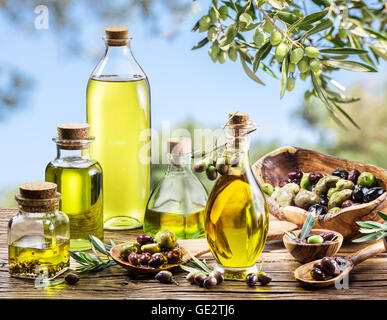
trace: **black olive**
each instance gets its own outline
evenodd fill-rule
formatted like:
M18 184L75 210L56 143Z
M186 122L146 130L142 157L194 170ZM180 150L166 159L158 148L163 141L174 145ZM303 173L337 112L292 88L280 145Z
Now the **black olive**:
M171 283L173 279L172 273L166 270L165 270L158 272L155 277L155 279L159 281L161 283Z
M324 257L321 261L322 270L328 275L332 276L336 276L340 274L340 268L336 260L330 257Z
M152 254L148 252L146 252L140 255L140 264L146 266L148 265L150 259Z
M215 166L210 165L210 166L207 167L206 172L207 178L212 181L215 180L216 180L218 174L216 169Z
M311 274L312 278L318 281L324 281L326 279L326 275L325 274L321 269L317 268L313 268L311 271Z
M256 274L252 273L251 273L246 276L246 284L250 287L251 287L255 286L258 281L258 278Z
M264 272L260 272L258 275L258 280L262 285L266 285L272 281L272 278L265 273Z
M386 192L387 191L380 187L376 187L369 189L364 195L363 202L369 202L374 200L381 196L384 192Z
M217 280L216 278L212 276L209 276L205 278L203 282L203 287L207 288L205 289L211 289L209 288L213 287L217 285Z
M334 232L327 232L319 235L325 240L323 241L330 241L336 236L338 235Z
M355 202L359 203L363 203L364 201L364 197L365 193L367 193L369 189L365 187L363 187L359 185L355 185L354 192L353 190L352 198Z
M315 204L311 206L310 206L308 210L310 212L314 212L319 215L325 215L327 212L326 207L320 204Z
M316 184L323 176L321 173L315 172L311 172L309 176L309 180L312 184Z
M137 240L137 241L141 246L147 244L154 243L154 238L152 236L145 234L141 234L143 235L139 235L136 240Z
M289 179L289 183L297 183L295 184L300 185L300 183L301 179Z
M337 176L344 179L347 179L349 174L348 173L347 171L339 169L337 169L333 171L332 174L333 176Z
M313 268L317 268L321 270L322 266L321 267L321 263L322 262L318 261L313 264Z
M76 284L79 280L79 278L78 274L74 273L69 273L65 276L65 280L68 284L72 285Z
M205 274L201 273L194 275L194 282L198 285L202 287L204 286L204 282L206 278L207 278Z
M343 257L334 257L334 260L338 263L339 267L343 270L344 269L346 269L347 265L347 260Z
M217 284L219 284L223 282L224 280L224 275L220 272L215 270L213 271L208 275L215 277L217 281Z
M346 208L354 205L355 203L351 200L347 200L343 202L341 206L341 208Z

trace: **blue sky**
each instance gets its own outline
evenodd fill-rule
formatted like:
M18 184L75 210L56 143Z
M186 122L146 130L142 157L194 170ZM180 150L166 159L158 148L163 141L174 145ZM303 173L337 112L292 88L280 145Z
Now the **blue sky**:
M283 144L296 144L301 140L313 141L314 137L290 117L291 113L302 101L305 89L309 87L309 83L297 81L295 91L286 94L283 100L279 100L279 81L265 75L261 77L267 85L262 87L249 79L244 73L239 61L235 62L228 61L223 65L212 63L207 53L208 47L195 51L189 50L204 35L191 32L190 28L198 18L192 15L183 25L180 34L172 40L154 36L145 23L138 20L127 22L133 37L132 48L134 55L148 76L151 85L152 103L152 127L159 129L162 121L169 120L174 125L190 117L205 126L218 126L225 121L227 111L237 110L250 113L252 120L261 126L256 136L267 141L278 140ZM56 133L56 124L68 122L86 122L86 87L88 79L98 60L91 56L97 53L100 57L105 49L102 39L104 26L92 19L82 36L92 55L71 55L52 29L38 31L33 34L27 33L5 21L0 14L0 38L3 48L0 52L0 62L5 65L14 65L36 80L35 85L27 100L23 109L10 115L6 120L0 123L0 145L3 151L0 160L0 191L23 182L43 179L45 166L55 155L55 146L51 139ZM384 62L379 73L367 74L344 72L337 74L337 79L347 86L364 79L374 82L382 82L387 69ZM31 25L33 25L33 9L31 9Z

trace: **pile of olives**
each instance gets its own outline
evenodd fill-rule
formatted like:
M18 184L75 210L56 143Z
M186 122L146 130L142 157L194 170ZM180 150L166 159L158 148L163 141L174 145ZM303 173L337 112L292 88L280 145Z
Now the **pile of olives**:
M322 281L326 280L330 277L335 277L339 275L342 271L346 269L347 265L347 260L342 257L325 257L319 261L313 264L313 268L310 273L313 279L318 281Z
M217 179L218 173L221 175L227 175L229 171L229 166L233 167L237 167L239 164L239 159L235 156L229 161L224 157L220 157L212 159L207 158L200 161L195 164L194 169L195 172L200 173L205 171L208 179L212 181Z
M299 238L297 238L291 239L297 243L301 244L302 243L315 244L319 244L334 241L337 237L338 236L337 233L333 232L325 232L327 233L317 234L310 234L302 240Z
M207 275L206 273L198 271L196 272L191 272L186 276L186 280L192 284L195 284L205 288L208 289L220 284L224 281L224 277L222 273L218 271L214 270Z
M363 203L367 203L376 199L383 194L386 190L377 185L377 179L371 172L360 172L355 169L348 172L346 170L336 169L330 174L323 174L319 172L304 173L299 170L295 170L288 173L287 177L280 182L278 187L274 188L271 184L266 183L262 185L262 189L265 193L273 198L281 207L288 206L296 206L317 214L322 215L329 213L337 212L344 208Z
M122 245L120 249L120 257L121 259L130 263L135 266L144 266L154 268L161 268L167 264L175 264L181 261L183 254L177 243L176 235L171 230L161 230L153 237L147 234L139 235L136 242L127 242Z

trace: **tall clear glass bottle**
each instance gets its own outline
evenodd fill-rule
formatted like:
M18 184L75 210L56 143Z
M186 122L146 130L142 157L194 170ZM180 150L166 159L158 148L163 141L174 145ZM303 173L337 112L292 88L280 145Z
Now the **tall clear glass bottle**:
M136 228L142 225L146 205L150 192L150 91L147 77L132 55L129 43L128 29L123 27L111 27L106 29L106 52L92 73L88 83L87 92L87 120L91 127L91 134L97 139L91 148L92 155L99 160L104 171L104 228L110 230L120 230Z
M45 181L56 183L62 196L60 204L60 210L67 214L70 220L70 244L71 250L86 250L91 248L87 235L93 235L102 240L104 235L103 224L103 200L102 169L97 160L91 158L90 153L90 145L95 139L89 136L89 125L85 124L65 124L57 126L58 137L53 139L57 146L57 155L55 159L48 163L45 173Z
M182 138L173 138L168 141L168 150L170 163L165 176L153 192L147 205L145 216L143 229L145 234L155 235L158 231L167 229L173 231L178 239L191 239L204 237L204 211L207 199L207 192L199 180L193 173L191 169L191 142L190 138Z
M248 133L255 128L248 120L248 114L239 113L232 115L225 130L227 143L225 150L226 162L231 164L227 174L221 176L216 182L210 194L206 209L206 235L209 246L218 264L217 269L224 273L225 279L244 280L248 273L257 272L256 262L266 243L268 228L268 208L264 195L256 181L250 167L248 154L250 141Z

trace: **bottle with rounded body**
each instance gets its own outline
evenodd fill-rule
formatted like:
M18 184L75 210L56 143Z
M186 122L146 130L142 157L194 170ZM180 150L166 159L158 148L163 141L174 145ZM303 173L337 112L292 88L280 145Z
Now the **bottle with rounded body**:
M248 155L249 143L249 135L239 137L235 144L235 138L231 138L226 145L225 155L227 163L232 163L227 174L221 176L216 182L209 196L206 208L206 235L209 246L218 264L217 269L222 272L227 279L234 280L244 280L248 273L257 272L256 263L266 243L268 228L268 208L264 195L256 181L250 168Z
M129 45L128 32L126 28L113 27L106 30L106 49L105 54L92 73L87 88L87 120L91 128L91 134L97 139L91 148L92 155L100 162L104 172L104 228L110 230L120 230L136 228L142 225L146 205L150 192L150 92L147 77L132 55Z
M68 251L70 247L69 220L65 213L58 211L58 207L60 199L60 194L56 192L56 185L52 183L29 183L20 186L20 194L16 196L19 206L19 210L17 214L9 220L8 227L8 266L10 275L14 277L25 278L35 278L39 277L49 280L54 278L66 271L70 265L70 259Z
M56 138L52 139L57 143L57 157L48 164L45 171L45 181L56 183L62 196L60 204L60 210L66 213L70 220L70 244L71 250L87 250L92 248L88 239L88 235L93 235L102 240L104 235L103 224L103 200L102 169L98 162L90 157L90 152L89 145L95 139L88 134L83 140L76 140ZM62 126L58 126L58 132L59 134ZM68 130L78 130L74 128Z
M165 176L163 179L151 194L146 210L143 229L144 233L154 236L158 231L167 229L175 233L177 239L191 239L204 237L205 232L204 227L204 211L207 199L207 193L200 181L193 173L191 169L191 141L189 138L171 139L168 144L176 142L177 149L183 144L185 144L185 151L182 153L168 153L170 163Z

